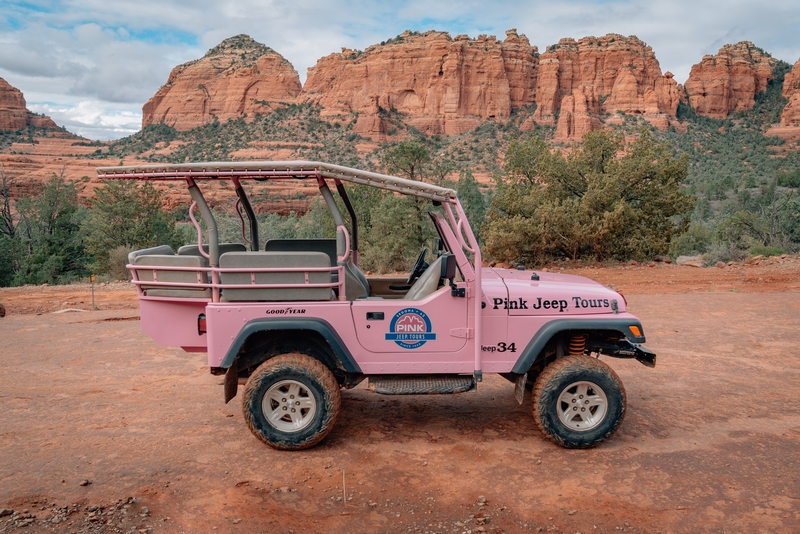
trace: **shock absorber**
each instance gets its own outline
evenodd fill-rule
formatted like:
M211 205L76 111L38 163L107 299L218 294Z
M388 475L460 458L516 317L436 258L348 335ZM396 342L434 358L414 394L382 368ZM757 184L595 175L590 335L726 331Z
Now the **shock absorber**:
M572 335L569 340L568 351L570 355L581 355L585 353L586 346L588 337L586 334L582 334L578 335Z

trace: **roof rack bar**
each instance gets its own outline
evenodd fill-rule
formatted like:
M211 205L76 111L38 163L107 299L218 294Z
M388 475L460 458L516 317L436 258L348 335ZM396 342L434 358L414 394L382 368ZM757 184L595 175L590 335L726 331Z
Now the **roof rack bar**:
M220 162L104 167L97 168L98 177L102 179L151 179L155 180L188 179L274 178L295 179L322 177L376 187L408 195L416 196L438 201L449 201L458 197L454 190L418 181L325 163L308 161L248 161L244 162Z

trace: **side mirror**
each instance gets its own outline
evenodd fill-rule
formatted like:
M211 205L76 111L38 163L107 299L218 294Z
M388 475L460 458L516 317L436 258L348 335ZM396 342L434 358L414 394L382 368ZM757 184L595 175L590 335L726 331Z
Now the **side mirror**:
M441 274L441 278L446 279L451 281L455 278L457 265L456 264L456 258L454 254L450 253L442 254Z

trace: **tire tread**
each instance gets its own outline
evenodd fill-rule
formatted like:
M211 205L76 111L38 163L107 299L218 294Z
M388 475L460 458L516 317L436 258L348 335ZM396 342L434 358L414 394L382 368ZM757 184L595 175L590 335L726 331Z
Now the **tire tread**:
M627 404L627 396L621 380L611 367L599 359L584 355L570 355L559 359L549 364L538 377L534 385L532 394L534 419L538 427L551 441L565 448L590 448L600 443L612 435L620 426L625 416ZM565 374L574 374L583 371L594 371L604 374L619 385L621 393L622 411L621 415L606 433L586 443L575 443L567 441L560 435L547 418L543 417L542 408L539 401L543 395L558 395L559 378Z
M266 361L253 373L245 386L242 401L242 406L245 422L253 434L265 443L278 450L300 450L312 447L324 439L333 428L341 410L341 397L339 385L331 372L326 365L310 356L296 352L276 356ZM260 406L253 406L254 402L261 403L260 399L253 394L270 375L284 370L301 370L307 373L322 386L326 393L322 400L325 404L325 416L319 431L298 443L288 440L274 441L266 439L260 430L254 417L254 413L260 413Z

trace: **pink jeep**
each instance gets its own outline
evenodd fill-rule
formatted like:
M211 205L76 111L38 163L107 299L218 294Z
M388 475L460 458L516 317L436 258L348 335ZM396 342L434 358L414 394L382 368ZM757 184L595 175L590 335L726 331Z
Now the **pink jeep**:
M242 405L247 424L257 437L277 449L303 449L318 443L331 431L340 411L340 388L352 388L366 378L373 392L387 395L460 393L476 389L484 372L497 373L515 384L515 397L521 404L526 389L532 389L534 418L543 432L558 445L575 448L592 447L609 437L620 425L626 409L625 389L614 371L593 354L635 359L652 368L656 355L638 345L646 340L639 320L627 312L623 296L589 279L561 274L482 267L480 248L455 191L430 184L318 162L266 162L99 167L98 178L185 181L194 201L189 211L199 242L174 251L167 245L130 253L128 266L138 289L142 329L160 345L180 347L189 352L207 352L211 374L225 375L225 403L236 397L238 385L244 385ZM367 278L358 267L358 225L344 184L374 187L431 200L430 217L438 233L436 259L429 266L423 249L408 278ZM258 222L240 181L245 180L307 179L317 184L336 225L336 239L297 239L258 241ZM219 243L216 223L197 182L230 180L250 221L242 221L242 234L250 249L239 243ZM349 217L349 228L330 189L333 184ZM206 244L193 212L198 208L207 229Z

